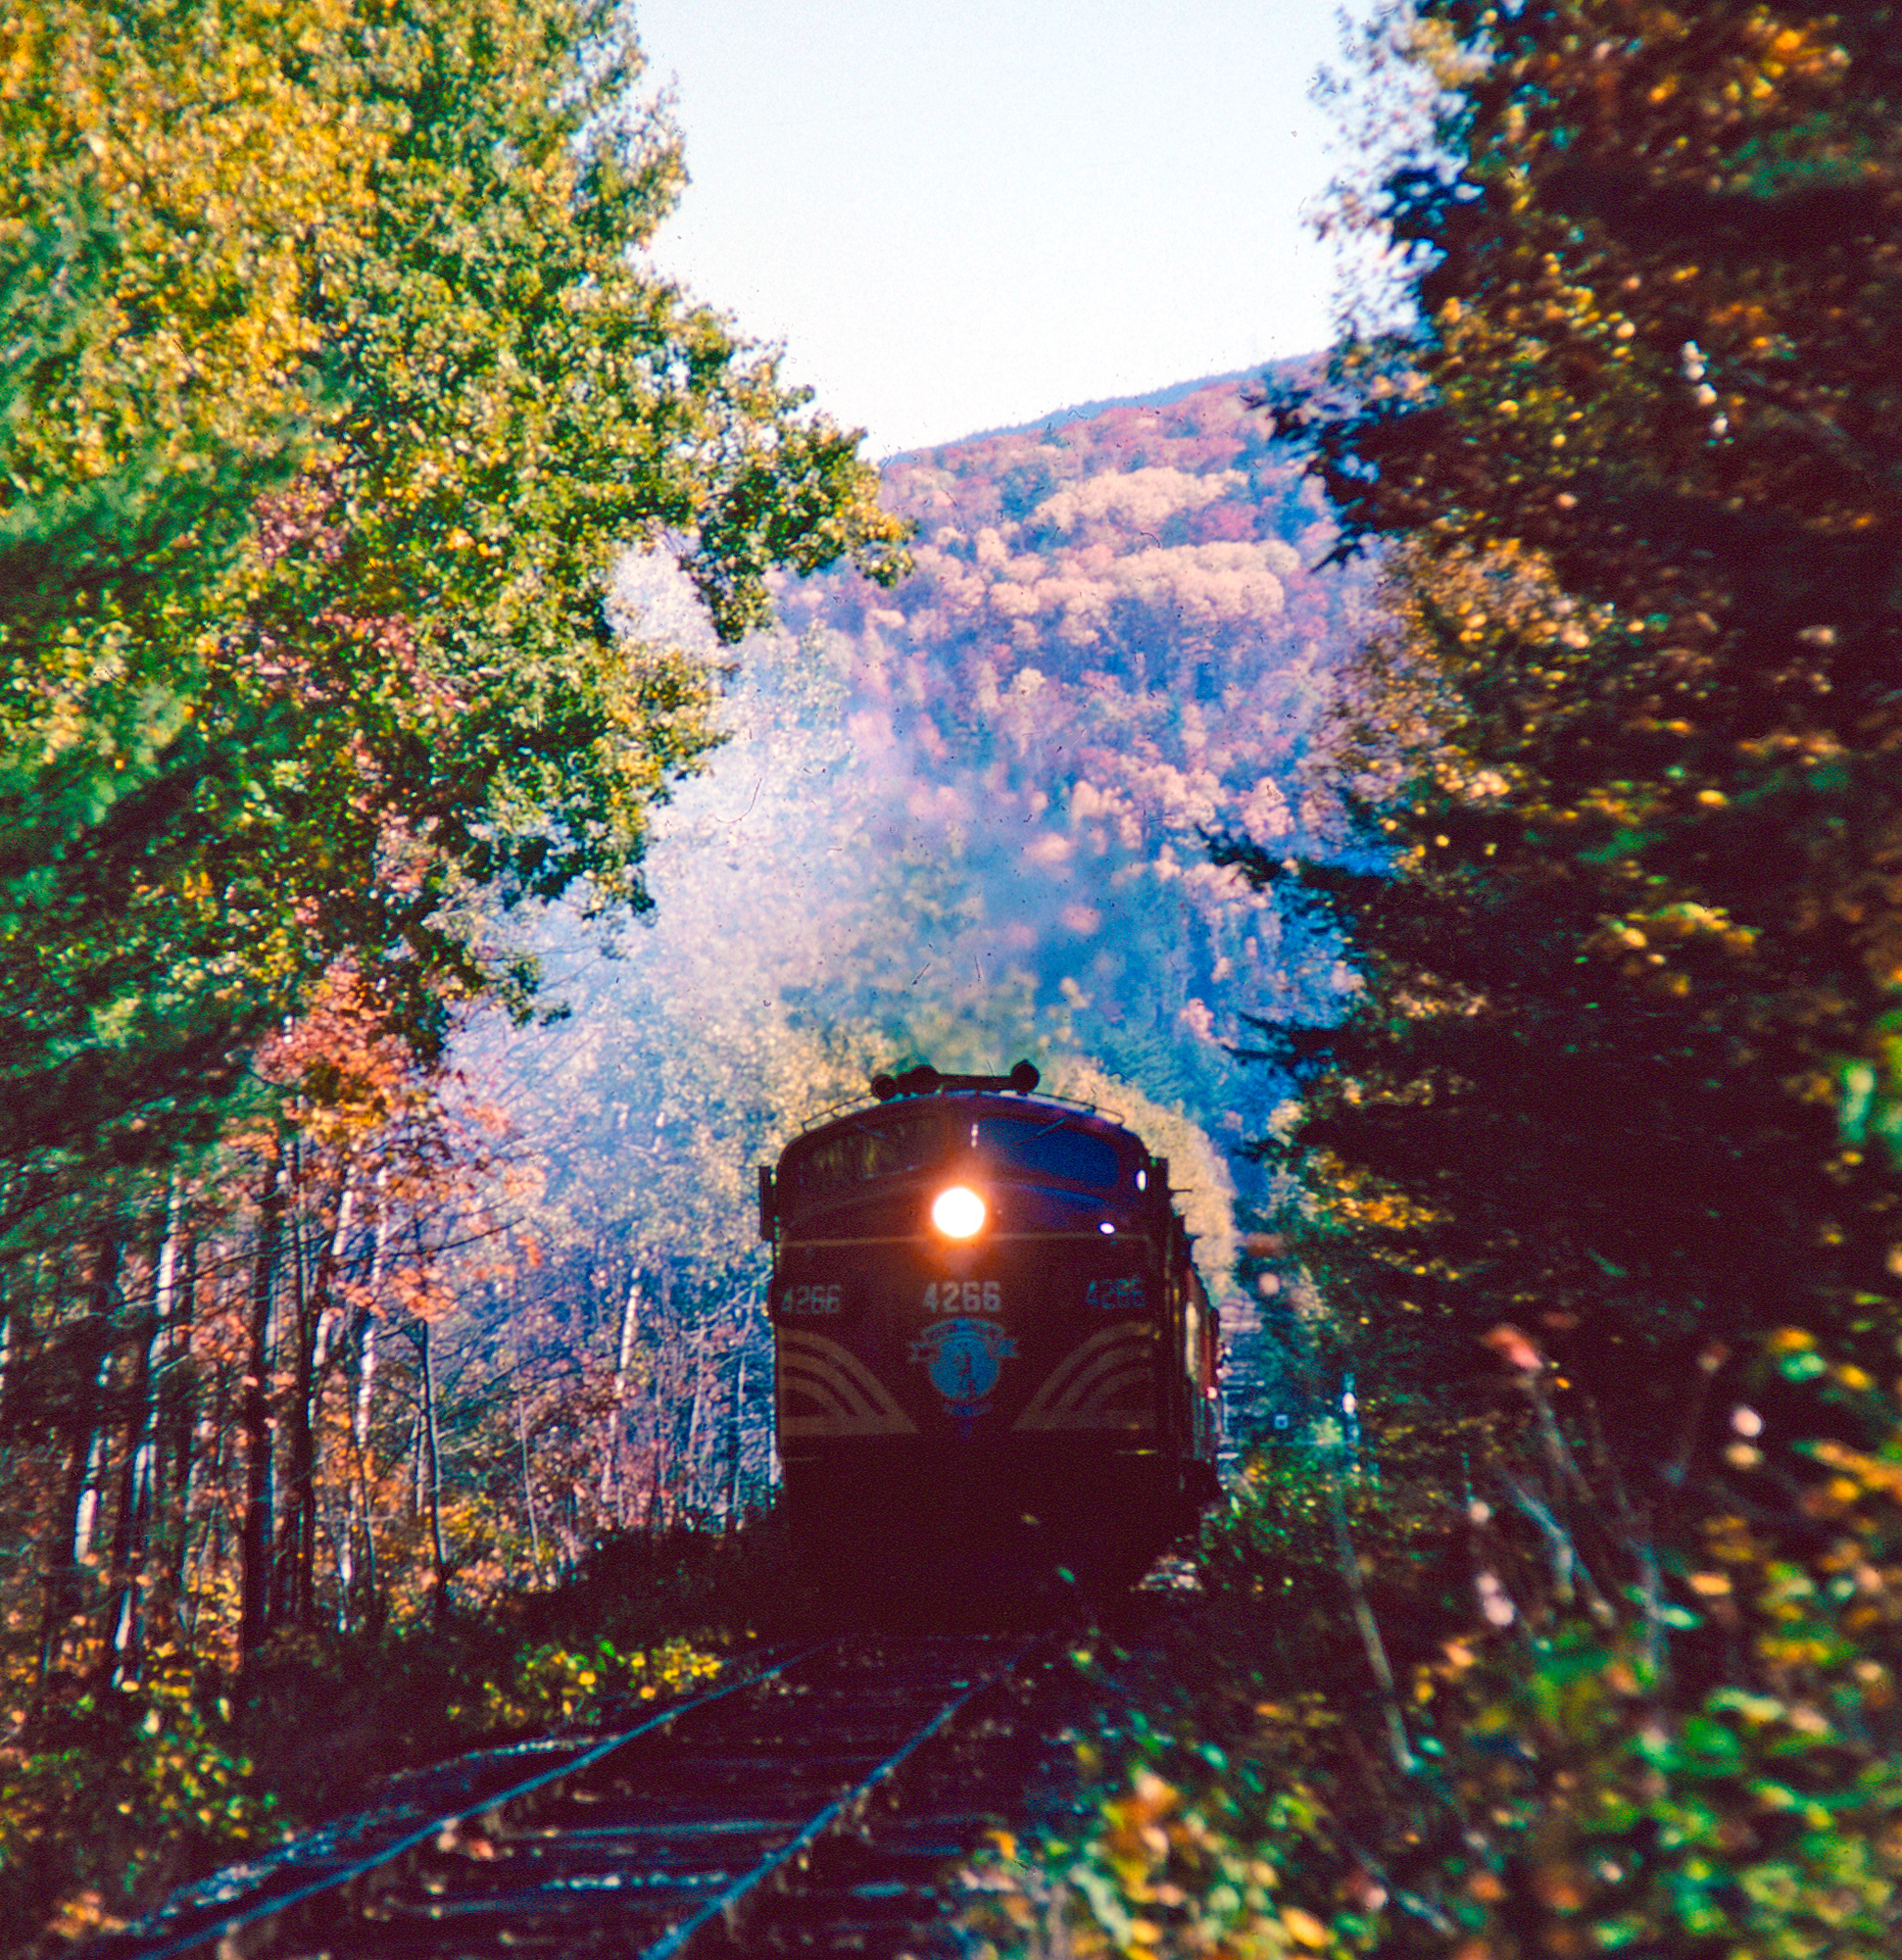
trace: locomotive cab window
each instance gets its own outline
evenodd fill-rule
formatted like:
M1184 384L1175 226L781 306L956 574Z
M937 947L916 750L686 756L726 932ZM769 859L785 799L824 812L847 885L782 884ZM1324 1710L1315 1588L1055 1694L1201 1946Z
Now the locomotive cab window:
M833 1134L812 1145L788 1152L781 1173L781 1186L798 1203L819 1200L865 1182L900 1175L928 1166L941 1154L948 1140L945 1120L937 1110L913 1113L882 1124L855 1126Z
M1099 1190L1112 1190L1119 1180L1120 1160L1114 1145L1098 1135L1063 1124L1007 1117L981 1117L971 1125L972 1140L980 1154L1002 1166Z

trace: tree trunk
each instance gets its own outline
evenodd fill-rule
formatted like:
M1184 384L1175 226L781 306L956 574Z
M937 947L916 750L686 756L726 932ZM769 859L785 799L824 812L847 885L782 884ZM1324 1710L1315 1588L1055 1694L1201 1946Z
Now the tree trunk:
M253 1275L241 1414L246 1456L245 1503L240 1546L241 1572L240 1653L246 1661L262 1646L269 1626L273 1495L273 1426L269 1398L276 1274L288 1196L286 1168L280 1147L267 1169L261 1198L259 1233Z
M676 1328L671 1311L671 1269L663 1261L659 1274L659 1329L656 1347L656 1363L648 1398L653 1409L653 1469L647 1524L651 1532L664 1530L668 1524L667 1489L674 1432L673 1392L678 1388Z
M695 1500L699 1488L699 1457L703 1425L706 1380L705 1350L707 1330L704 1325L695 1330L692 1345L694 1388L690 1410L682 1490L682 1508L690 1519L694 1516Z
M363 1548L362 1595L366 1619L375 1633L381 1624L369 1470L369 1446L377 1358L378 1322L373 1311L366 1309L361 1318L358 1352L358 1380L351 1420L355 1502Z
M87 1439L80 1492L74 1517L72 1547L72 1562L75 1572L90 1555L95 1541L109 1464L111 1440L109 1427L101 1421L86 1421ZM110 1347L94 1378L95 1401L103 1396L109 1375Z
M375 1181L376 1212L366 1302L359 1314L357 1330L358 1381L351 1416L351 1428L356 1510L363 1543L363 1594L365 1619L372 1634L380 1633L384 1612L378 1590L370 1481L370 1450L379 1322L375 1304L383 1276L390 1227L389 1213L384 1200L387 1172L379 1168Z
M316 1625L317 1422L329 1325L334 1316L335 1280L351 1220L353 1194L347 1175L338 1190L335 1218L308 1288L304 1283L300 1234L296 1313L296 1379L286 1423L285 1490L277 1558L276 1616L310 1632Z
M9 1414L13 1392L15 1350L19 1333L16 1327L12 1291L7 1285L7 1273L0 1269L0 1422Z
M162 1314L157 1394L159 1404L155 1544L157 1568L147 1607L155 1627L166 1628L175 1621L183 1592L190 1532L191 1505L198 1461L193 1443L199 1415L191 1342L197 1288L197 1243L189 1233L180 1232L177 1273Z
M311 1444L309 1417L315 1336L307 1270L302 1140L291 1137L288 1152L288 1312L279 1316L279 1328L289 1335L291 1386L288 1396L279 1403L272 1426L278 1437L279 1489L274 1510L270 1588L267 1613L269 1629L299 1623L297 1582L303 1561L301 1540L305 1519L301 1496L311 1478Z
M154 1353L161 1323L156 1309L147 1318L136 1340L129 1389L130 1420L122 1468L111 1563L111 1585L105 1617L105 1676L110 1687L138 1680L144 1634L143 1591L152 1525L156 1433Z
M726 1506L725 1528L729 1533L736 1528L738 1517L738 1502L741 1475L741 1460L744 1444L743 1425L747 1354L743 1344L739 1350L736 1385L734 1393L731 1431L731 1452Z
M449 1611L447 1563L442 1531L441 1504L441 1470L430 1321L419 1322L422 1360L428 1510L434 1570L433 1577L432 1618L439 1626L447 1620Z
M175 1180L168 1188L162 1238L154 1272L151 1308L137 1340L130 1388L130 1409L113 1553L113 1591L106 1619L107 1680L112 1687L138 1680L144 1642L147 1573L157 1495L159 1445L159 1375L155 1364L172 1317L179 1259L182 1209Z
M102 1229L89 1287L87 1310L75 1334L73 1403L68 1413L68 1474L63 1494L61 1536L46 1563L38 1668L42 1683L58 1663L69 1626L82 1604L83 1561L90 1544L92 1485L101 1431L99 1416L112 1350L112 1315L118 1297L123 1237L116 1215Z
M532 1572L536 1580L540 1575L541 1553L539 1527L533 1490L525 1408L522 1398L517 1394L515 1402L524 1505L530 1540Z
M230 1490L231 1460L239 1446L232 1406L243 1397L231 1394L231 1368L229 1362L218 1365L199 1407L193 1430L192 1483L205 1496L195 1527L189 1510L181 1528L186 1539L181 1564L179 1621L188 1641L194 1639L207 1586L222 1565L225 1522L234 1510Z
M624 1413L638 1326L639 1273L629 1279L623 1299L612 1396L607 1424L607 1442L602 1469L601 1497L604 1508L611 1507L617 1524L624 1530L629 1521L624 1463Z
M643 1523L650 1533L657 1533L664 1527L665 1515L664 1504L663 1470L665 1458L664 1441L659 1417L657 1412L653 1426L652 1467L648 1501Z

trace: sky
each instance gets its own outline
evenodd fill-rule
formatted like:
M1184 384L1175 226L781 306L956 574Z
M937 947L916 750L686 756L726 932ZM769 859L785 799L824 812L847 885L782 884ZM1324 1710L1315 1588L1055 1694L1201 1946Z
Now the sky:
M1333 171L1328 117L1307 98L1314 72L1341 51L1336 8L1326 0L634 0L652 81L672 87L692 183L653 251L657 267L734 318L748 337L785 343L787 368L840 423L864 428L873 459L1034 419L1054 410L1243 369L1325 345L1331 318L1331 260L1302 221Z

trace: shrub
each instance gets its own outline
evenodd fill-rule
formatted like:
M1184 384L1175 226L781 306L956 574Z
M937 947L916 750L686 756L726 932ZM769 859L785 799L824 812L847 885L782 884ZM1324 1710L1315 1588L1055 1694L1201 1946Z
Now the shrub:
M29 1742L0 1751L0 1925L24 1929L40 1923L50 1901L62 1901L54 1928L72 1937L113 1923L132 1900L283 1835L277 1799L250 1785L252 1763L237 1749L233 1709L205 1668L172 1646L151 1652L143 1679L136 1686L82 1693L42 1716Z
M591 1642L549 1642L518 1652L501 1678L482 1683L479 1711L482 1726L494 1728L533 1728L567 1722L586 1723L603 1719L618 1701L646 1701L684 1692L719 1674L722 1658L677 1638L643 1650L620 1651L605 1634ZM476 1711L456 1704L452 1714L463 1719Z

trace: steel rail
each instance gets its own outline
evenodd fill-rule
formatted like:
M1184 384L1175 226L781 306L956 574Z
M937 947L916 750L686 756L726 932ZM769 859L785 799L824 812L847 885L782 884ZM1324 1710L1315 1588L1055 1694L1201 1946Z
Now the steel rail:
M838 1796L740 1879L653 1944L644 1949L638 1960L671 1960L704 1926L738 1902L809 1846L972 1701L1015 1669L1039 1643L1042 1637L1031 1637L945 1706L859 1781Z
M461 1809L413 1828L368 1854L289 1890L259 1899L248 1909L241 1909L153 1945L121 1944L127 1935L109 1935L96 1949L111 1960L181 1960L181 1956L233 1939L235 1936L329 1891L340 1890L434 1839L449 1841L465 1822L491 1814L556 1783L591 1769L626 1745L684 1717L782 1674L816 1653L841 1643L843 1636L805 1646L772 1666L682 1701L645 1721Z

